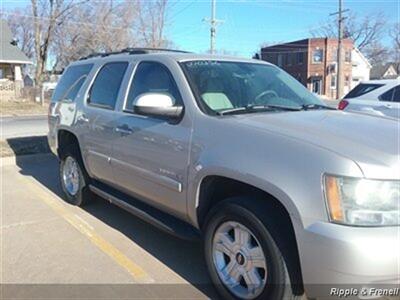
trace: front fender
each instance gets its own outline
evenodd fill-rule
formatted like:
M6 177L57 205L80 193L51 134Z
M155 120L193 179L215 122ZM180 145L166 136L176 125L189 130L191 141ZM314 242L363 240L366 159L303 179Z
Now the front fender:
M296 206L284 190L283 190L274 184L264 180L264 179L254 175L248 174L244 174L237 170L220 166L212 166L199 164L195 167L199 170L195 174L189 185L188 210L189 217L193 223L198 227L197 212L199 205L199 198L200 188L203 180L209 176L219 176L238 181L264 191L280 201L289 213L292 220L292 222L301 222L300 214Z
M202 125L202 131L194 139L194 145L191 151L191 161L189 166L188 197L188 214L190 221L198 227L197 212L200 187L203 180L208 176L222 176L239 181L259 189L273 196L285 207L293 222L300 224L303 229L316 221L329 222L324 198L322 183L322 177L326 173L358 177L364 177L360 168L354 161L335 152L298 139L275 133L267 133L259 131L246 132L242 128L219 131L218 126L208 128Z

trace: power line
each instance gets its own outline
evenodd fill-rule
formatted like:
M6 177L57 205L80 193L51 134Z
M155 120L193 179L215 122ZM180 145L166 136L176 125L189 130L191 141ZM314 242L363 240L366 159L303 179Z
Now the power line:
M195 3L195 1L191 1L190 3L183 8L177 12L172 16L171 15L171 20L173 20L177 16L188 9L190 7Z

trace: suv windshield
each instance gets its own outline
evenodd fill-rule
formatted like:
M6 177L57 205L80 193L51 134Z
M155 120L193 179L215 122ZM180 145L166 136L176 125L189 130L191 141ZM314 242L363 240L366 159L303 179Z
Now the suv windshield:
M288 74L275 66L263 64L239 62L215 61L189 61L182 64L199 99L200 105L207 113L220 114L224 112L229 112L248 113L260 111L266 111L266 107L272 110L299 110L306 107L311 108L325 108L324 104L315 96L311 93L300 83Z

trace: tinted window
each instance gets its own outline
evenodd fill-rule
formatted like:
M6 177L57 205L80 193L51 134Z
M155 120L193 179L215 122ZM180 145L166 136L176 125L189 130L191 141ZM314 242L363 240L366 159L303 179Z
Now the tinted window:
M370 92L384 85L380 84L359 84L344 97L345 98L353 98L358 97L365 94Z
M118 95L121 84L126 70L128 66L128 62L116 62L114 63L109 63L103 66L99 72L91 88L88 102L93 105L111 109L114 109L115 105Z
M378 98L382 101L392 101L393 96L394 92L394 89L396 88L393 88L384 93Z
M200 106L207 112L211 113L219 112L224 110L255 105L276 105L289 106L298 108L306 104L315 104L322 105L322 102L308 91L302 84L282 70L274 66L262 64L235 62L213 61L190 61L182 63L188 75L200 102Z
M84 75L78 79L69 89L67 92L65 97L63 98L65 99L73 101L78 93L81 87L85 81L87 76L85 75Z
M54 93L52 97L52 101L59 101L65 99L74 100L80 88L83 84L88 74L92 68L94 64L87 64L74 66L69 67L64 73L58 83Z
M396 87L394 93L392 101L395 102L400 102L400 85Z
M146 93L162 93L170 95L176 103L182 103L180 95L178 89L174 80L171 74L167 68L163 65L159 63L151 62L141 62L135 72L134 76L129 92L126 104L125 109L129 110L133 110L134 103L136 98L140 95Z

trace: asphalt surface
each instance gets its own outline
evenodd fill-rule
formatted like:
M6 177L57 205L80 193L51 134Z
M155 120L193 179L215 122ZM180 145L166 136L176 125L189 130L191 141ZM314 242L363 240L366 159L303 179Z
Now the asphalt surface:
M32 136L43 135L47 134L48 130L47 116L30 116L8 117L4 117L0 118L0 139L4 140L5 139L15 137L21 137Z
M63 201L58 180L58 161L54 156L50 155L38 161L29 161L17 157L16 165L1 166L1 244L0 251L2 294L4 298L34 299L32 298L53 299L57 298L70 299L84 298L89 299L197 299L216 298L215 291L210 284L203 257L202 247L200 243L182 241L154 228L104 200L97 198L90 204L83 208L70 205Z

